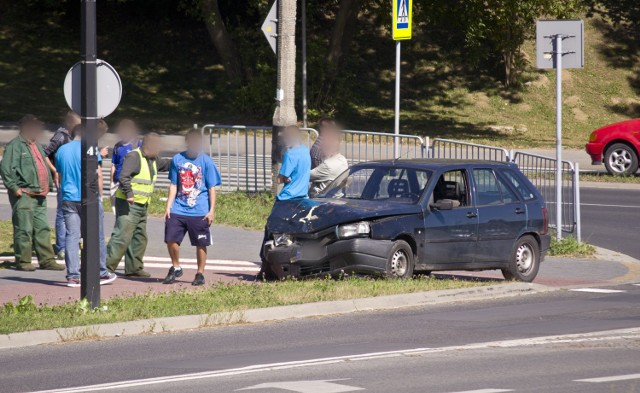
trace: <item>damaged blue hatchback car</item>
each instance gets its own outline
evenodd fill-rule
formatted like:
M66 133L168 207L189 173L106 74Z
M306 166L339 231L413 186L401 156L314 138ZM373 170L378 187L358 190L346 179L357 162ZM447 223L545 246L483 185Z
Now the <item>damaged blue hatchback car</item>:
M333 182L322 195L317 198L277 202L267 222L268 239L263 245L264 271L277 278L349 274L372 274L406 279L416 273L449 270L477 270L500 269L506 279L531 282L536 276L550 244L545 203L539 192L514 164L485 161L435 160L400 160L362 163L355 165Z

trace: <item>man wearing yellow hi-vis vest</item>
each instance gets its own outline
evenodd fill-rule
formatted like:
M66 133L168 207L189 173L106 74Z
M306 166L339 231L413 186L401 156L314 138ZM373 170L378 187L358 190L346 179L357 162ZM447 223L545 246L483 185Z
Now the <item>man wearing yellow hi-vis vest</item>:
M110 272L114 273L124 255L125 261L125 276L145 278L151 275L144 270L143 259L148 241L146 229L148 209L153 193L158 171L168 171L170 160L157 159L161 149L160 136L155 133L148 133L143 139L141 147L130 152L126 155L119 178L120 185L115 198L116 221L111 238L107 247L107 266Z

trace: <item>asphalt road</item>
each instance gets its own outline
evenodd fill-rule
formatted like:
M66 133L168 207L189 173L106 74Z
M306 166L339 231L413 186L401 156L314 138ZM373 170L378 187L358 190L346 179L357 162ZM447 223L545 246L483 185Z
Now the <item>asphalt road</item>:
M609 189L582 188L581 192L582 222L582 237L584 241L608 249L620 252L640 260L640 244L638 240L640 235L640 190L631 190L615 189L615 184Z
M501 300L357 314L335 317L295 320L281 323L229 327L178 334L168 334L29 348L18 351L0 351L0 387L4 393L61 390L65 392L110 390L120 392L231 392L239 390L272 393L286 391L317 393L335 393L351 391L429 393L472 392L497 393L505 391L526 392L632 392L640 386L640 286L624 285L609 293L573 292L555 292ZM634 328L623 335L618 331L603 333L601 338L569 337L565 335ZM575 382L584 379L622 376L627 380L598 382ZM559 335L563 338L539 339Z

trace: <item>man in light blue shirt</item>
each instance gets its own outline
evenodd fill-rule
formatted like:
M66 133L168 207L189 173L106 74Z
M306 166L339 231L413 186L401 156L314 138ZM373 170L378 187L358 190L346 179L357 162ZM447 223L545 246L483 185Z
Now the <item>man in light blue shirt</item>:
M277 196L277 200L282 201L296 199L307 198L310 179L311 163L310 152L308 148L301 144L301 130L296 126L288 126L284 131L282 136L285 145L287 149L283 156L282 165L279 172L278 181L284 184L282 189Z
M308 198L308 194L311 169L311 157L309 149L301 143L302 136L299 127L295 126L290 126L285 128L281 136L283 140L286 150L283 156L282 165L278 177L278 182L284 185L282 189L277 195L275 204L281 202ZM267 264L264 253L264 245L269 239L270 235L266 226L264 236L260 251L260 257L262 261L262 267L256 278L259 279L263 278L272 279L276 277Z
M59 191L62 195L62 208L66 230L65 243L65 261L67 268L67 287L80 287L80 268L79 247L81 236L82 182L81 169L82 149L80 137L83 128L79 125L72 130L72 136L74 140L60 147L56 153L55 162L59 185ZM104 237L103 222L103 212L102 200L98 200L99 212L100 270L101 274L100 285L108 284L116 280L116 275L107 271L106 264L106 245ZM98 169L98 182L90 185L98 195L101 195L102 170ZM101 156L97 150L96 151L99 165L102 160Z

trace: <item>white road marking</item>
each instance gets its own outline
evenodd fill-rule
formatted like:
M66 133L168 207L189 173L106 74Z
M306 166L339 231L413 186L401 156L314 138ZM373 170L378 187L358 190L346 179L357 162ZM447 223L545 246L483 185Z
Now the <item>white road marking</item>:
M362 388L334 383L337 381L343 381L349 379L337 379L333 380L298 381L283 382L263 383L258 385L236 390L237 391L272 389L277 389L286 390L299 393L339 393L366 390Z
M480 390L475 390L459 392L454 392L457 393L497 393L512 392L515 390L507 389L478 389Z
M621 293L625 292L627 291L623 290L605 289L593 288L580 288L576 289L570 289L569 291L577 292L596 293L608 294L617 293Z
M227 260L219 260L208 260L207 263L215 264L230 265L246 266L250 266L254 267L259 265L256 263L247 261ZM148 256L150 257L145 256L143 261L158 262L171 262L171 258L167 257L158 257ZM191 258L180 258L181 263L196 263L198 260Z
M640 283L635 283L637 284L631 284L635 286L640 286Z
M260 265L254 262L226 260L207 260L207 270L212 271L235 272L258 272L260 269ZM167 268L171 267L170 258L162 257L144 257L145 266L153 268ZM183 268L193 270L197 269L196 259L185 258L180 260ZM0 257L0 262L6 261L10 262L14 262L14 257L9 256L7 257ZM33 258L31 262L37 264L37 258Z
M592 378L586 379L576 380L573 382L580 382L599 383L603 383L629 380L640 379L640 374L630 374L628 375L612 376L608 377Z
M361 360L394 358L464 351L470 350L526 347L542 345L621 340L635 340L640 339L640 327L636 328L622 329L598 332L564 335L550 336L480 343L437 348L420 348L334 357L267 364L261 364L225 370L203 372L118 382L52 390L51 389L32 393L71 393L100 391L131 388L133 387L175 383L185 381L216 378L292 369L344 363Z
M207 262L206 270L209 271L239 272L257 272L261 269L258 267L248 267L224 266L216 264L211 264ZM145 267L154 268L170 268L172 265L169 263L149 263L145 262ZM181 264L181 267L186 270L197 270L197 265L191 264Z
M640 206L636 205L624 205L604 204L595 204L581 203L581 206L603 207L623 208L630 208L639 209L640 207Z

